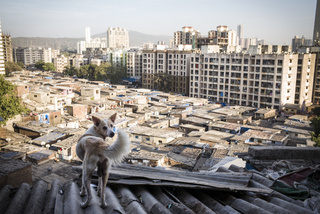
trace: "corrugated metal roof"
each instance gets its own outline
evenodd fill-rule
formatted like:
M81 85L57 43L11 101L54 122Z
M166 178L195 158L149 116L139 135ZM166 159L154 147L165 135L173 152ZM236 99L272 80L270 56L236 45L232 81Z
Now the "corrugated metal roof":
M239 168L232 166L228 169L224 168L219 168L217 173L202 173L180 172L135 166L126 166L114 168L111 173L109 182L106 188L106 200L108 204L106 210L100 207L99 198L95 193L89 206L85 209L80 208L80 204L84 199L79 196L80 189L74 180L63 184L56 180L49 184L41 180L36 183L32 187L25 183L16 188L8 186L3 187L0 191L0 213L119 213L318 213L309 208L301 201L294 200L280 193L272 191L269 187L272 181L255 173L248 177L248 173L241 173ZM212 184L222 184L229 188L228 192L227 190L216 188L211 188L207 185L209 181L204 182L208 177ZM242 186L243 190L233 191L234 186ZM250 189L259 189L262 191L250 191ZM205 185L208 188L200 188ZM159 171L162 176L159 178ZM174 176L177 179L171 180Z

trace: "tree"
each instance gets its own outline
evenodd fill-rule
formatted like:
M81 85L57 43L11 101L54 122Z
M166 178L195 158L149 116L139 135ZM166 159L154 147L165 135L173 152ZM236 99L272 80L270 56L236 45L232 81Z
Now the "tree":
M117 65L112 65L109 67L107 67L106 76L106 78L110 80L110 83L114 84L118 84L121 83L122 79L123 78L127 77L127 72L125 67Z
M37 62L36 61L35 67L41 70L43 70L43 67L45 63L45 62L41 60Z
M312 139L311 137L312 141L316 142L315 143L314 146L316 147L320 147L320 138L319 134L318 136L313 132L311 132Z
M320 116L318 116L314 117L311 121L311 126L312 126L314 131L312 133L311 131L312 141L316 142L315 143L315 145L313 146L320 147Z
M319 117L320 115L320 107L317 107L312 109L312 113Z
M314 117L311 121L311 125L313 128L315 135L318 137L320 133L320 117L318 116Z
M0 75L0 116L5 120L0 122L0 124L5 124L7 121L9 119L16 115L17 115L23 112L28 112L28 109L24 107L21 103L21 101L16 95L14 90L14 86L9 82L4 79L3 75Z
M154 74L153 78L154 82L154 88L161 91L168 92L172 91L172 76L168 74L164 73L156 73L158 74Z
M19 65L18 63L10 62L5 62L5 70L6 76L8 76L14 71L21 71L23 70Z
M21 62L20 61L16 63L23 69L25 68L25 65Z
M53 63L45 63L43 66L43 70L46 71L55 71L56 69Z
M66 66L63 71L63 74L70 76L74 76L74 75L78 76L79 74L79 69L78 69L73 66Z

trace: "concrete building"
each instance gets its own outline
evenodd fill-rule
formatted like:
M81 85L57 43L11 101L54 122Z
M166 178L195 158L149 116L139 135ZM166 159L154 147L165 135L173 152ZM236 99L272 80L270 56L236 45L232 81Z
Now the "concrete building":
M86 27L85 30L85 40L86 42L90 42L91 40L90 27Z
M312 47L311 48L311 53L316 54L315 65L314 75L313 98L313 104L320 104L320 47L318 46L314 46ZM319 2L318 3L319 5Z
M305 46L311 46L312 44L312 39L306 39L303 35L300 39L298 36L294 36L294 38L292 40L292 50L295 52L297 52L300 47Z
M119 50L112 50L105 53L107 54L103 56L103 61L105 61L111 63L111 64L125 67L127 62L127 51L125 49L121 49Z
M65 67L69 65L70 65L69 58L70 57L65 57L64 55L60 55L54 58L53 59L53 63L55 67L57 72L62 73Z
M81 96L85 97L89 97L93 100L100 100L100 88L98 87L84 87L82 88L81 89Z
M5 64L4 57L4 53L3 48L2 39L0 39L0 74L5 74L5 66L4 62ZM1 25L1 21L0 24L0 37L2 36Z
M77 53L80 54L84 54L87 48L94 48L92 49L99 48L106 48L107 40L106 38L96 38L92 39L90 33L90 27L86 27L85 30L85 41L81 41L77 43Z
M129 49L129 33L126 29L117 27L109 27L107 31L107 46L108 48L117 49Z
M318 0L317 2L315 18L314 26L313 41L313 45L318 46L320 45L320 1Z
M172 92L188 95L189 91L189 84L190 58L191 50L142 50L142 87L150 89L156 89L156 85L154 82L154 74L167 74L171 76L171 88Z
M1 36L3 48L4 60L6 62L13 62L13 55L12 44L11 35L2 34Z
M237 36L239 40L240 41L243 37L243 25L238 25L237 28ZM240 45L239 42L238 44Z
M297 73L296 84L295 100L294 104L298 104L300 105L304 104L308 106L312 104L312 97L314 81L314 74L316 59L316 54L299 54L298 61Z
M137 49L132 49L127 52L127 74L131 77L141 78L142 76L142 51Z
M220 49L220 52L240 52L240 49L235 48L238 45L236 32L233 30L228 30L230 29L226 26L217 26L217 28L218 29L209 31L207 37L199 37L197 40L197 48L201 49L203 46L212 45L218 45Z
M157 73L158 73L156 69L156 59L157 51L155 50L143 50L142 61L142 70L143 68L142 75L142 86L143 88L154 89L153 75Z
M14 62L21 62L25 65L32 65L39 61L43 61L47 63L50 62L51 64L53 56L60 52L58 51L60 50L53 50L50 48L44 48L38 47L40 48L33 48L29 47L23 48L19 47L17 48L13 48L13 54Z
M189 89L190 67L190 59L191 51L185 50L179 51L181 50L168 50L167 53L167 59L168 57L167 66L167 73L171 75L172 75L172 92L177 93L188 96L189 94Z
M92 49L99 48L106 48L106 44L107 40L106 38L94 38L93 40L92 38L90 42L85 41L81 41L77 43L77 53L80 54L84 54L84 53L87 49L88 48L94 48Z
M69 57L69 61L71 66L75 66L74 67L79 69L82 64L83 66L83 60L84 62L83 57L83 55L81 54L74 54L76 55L71 55L73 56Z
M50 92L42 91L29 91L29 96L27 97L31 100L33 100L37 102L38 103L50 103Z
M182 26L182 31L180 31L174 32L174 36L173 41L174 46L181 45L192 45L192 47L194 50L197 46L197 38L200 37L200 32L192 27L188 26L184 26L183 28Z
M266 54L260 55L238 54L191 54L190 83L190 92L189 96L209 99L214 102L227 103L233 105L253 106L259 108L272 108L280 110L286 103L294 104L295 100L296 84L297 81L303 81L311 78L311 68L314 56L310 55L301 57L308 64L310 58L310 70L301 71L301 75L297 76L298 62L299 58L299 54ZM310 95L310 89L311 85L304 85L299 89L305 93L297 97L297 101L301 106L304 101L311 102ZM300 65L301 69L305 69L309 67Z

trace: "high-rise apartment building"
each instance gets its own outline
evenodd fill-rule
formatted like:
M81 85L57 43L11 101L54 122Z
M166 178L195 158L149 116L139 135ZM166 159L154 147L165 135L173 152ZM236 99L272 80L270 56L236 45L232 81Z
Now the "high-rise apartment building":
M319 46L320 44L320 1L318 0L317 2L315 18L314 26L313 41L313 45L315 45Z
M86 27L85 30L85 41L87 42L91 42L91 38L90 27Z
M107 31L107 47L113 49L129 49L129 33L126 29L117 27L109 27Z
M238 25L237 28L237 36L239 39L239 40L243 38L243 25Z
M143 50L142 53L143 53L142 58L142 70L143 68L142 77L142 87L150 89L154 89L154 74L158 73L158 71L156 69L156 61L157 51L155 50Z
M91 36L90 31L90 27L86 27L85 30L85 41L81 41L77 43L77 53L80 54L85 54L85 52L87 49L88 48L94 48L92 49L99 48L106 48L107 40L106 38L96 38L92 39Z
M3 47L2 40L1 38L0 40L0 74L5 74L5 63L4 58ZM1 21L0 23L0 39L1 37L2 35L1 25Z
M207 37L199 37L197 40L197 48L201 49L201 47L209 45L215 45L219 46L219 49L224 52L237 52L237 48L236 47L238 44L237 39L236 32L232 30L229 30L227 26L217 26L217 28L218 29L209 31Z
M183 28L182 26L182 31L180 31L174 32L174 36L173 41L174 46L183 45L192 45L193 50L194 49L197 48L197 38L200 37L200 32L192 27L188 26L184 26Z
M312 44L312 39L306 39L303 35L300 39L298 36L294 36L294 38L292 40L292 50L295 52L297 52L300 47L305 46L311 46Z
M168 50L167 53L167 73L171 75L172 77L172 92L177 93L188 96L189 94L189 89L190 67L190 56L192 52L191 50Z
M25 48L13 48L13 54L14 62L21 62L25 65L30 65L34 64L39 61L49 62L51 63L52 62L52 58L59 53L59 50L53 50L50 48L34 48L29 47Z
M62 73L65 67L69 65L70 65L69 58L70 57L65 57L64 55L60 55L54 58L53 59L53 63L56 69L56 72Z
M307 103L311 103L311 99L312 83L307 81L312 78L312 72L311 67L314 66L314 55L299 56L298 54L264 54L260 55L238 54L216 54L191 54L190 83L190 96L209 99L216 102L227 103L233 105L238 105L251 106L259 108L270 108L279 109L288 103L293 105L297 99L298 104ZM299 96L296 97L296 91L297 81L300 81ZM297 69L301 69L300 75L298 75ZM308 70L308 64L310 64L310 70ZM304 80L305 84L301 85Z
M107 51L105 57L104 55L103 61L109 62L110 63L114 65L125 67L127 63L127 51L122 49L118 50Z
M142 86L151 89L155 89L154 76L156 74L168 74L171 78L171 91L175 93L179 93L188 96L189 92L189 85L190 63L190 58L191 50L142 50Z
M308 104L312 103L312 97L314 81L314 72L316 60L316 54L299 54L298 56L297 73L296 83L295 98L295 104L300 104L300 105L304 103Z
M127 72L128 76L132 77L141 78L142 76L142 51L140 50L134 49L127 51Z
M315 66L314 74L314 78L313 95L313 103L319 105L320 103L320 46L314 46L312 47L311 48L311 53L317 54L316 55Z
M2 34L1 36L3 48L4 60L6 62L13 62L13 55L12 44L11 35Z

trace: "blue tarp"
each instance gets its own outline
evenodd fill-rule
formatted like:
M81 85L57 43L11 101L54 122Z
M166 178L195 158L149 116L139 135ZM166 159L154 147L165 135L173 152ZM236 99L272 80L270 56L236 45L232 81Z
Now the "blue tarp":
M249 130L250 130L250 128L242 127L241 128L241 133L243 133Z
M138 81L134 78L122 78L122 80L126 80L130 82L134 82Z

